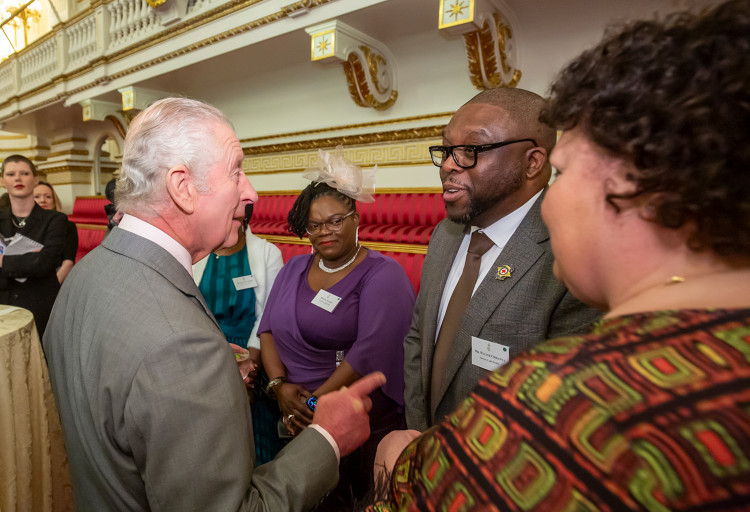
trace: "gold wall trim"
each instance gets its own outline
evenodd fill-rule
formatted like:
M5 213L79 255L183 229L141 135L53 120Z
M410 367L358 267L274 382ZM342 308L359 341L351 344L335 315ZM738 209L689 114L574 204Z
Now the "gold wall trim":
M92 171L92 166L78 166L62 165L64 166L59 166L40 169L40 171L49 174L59 173L66 172L84 172L88 173Z
M308 130L271 135L259 137L240 139L240 143L247 143L256 141L316 134L337 131L357 129L409 122L422 121L433 119L453 116L454 112L444 112L417 116L413 116L373 122L355 124L343 125L326 128Z
M395 194L411 193L426 194L437 193L442 194L444 190L440 187L432 187L406 188L400 187L398 188L384 188L376 189L374 195ZM273 191L259 191L258 196L270 196L293 195L299 195L302 190L277 190Z
M360 241L361 245L367 248L382 252L391 252L417 254L426 254L427 250L427 245L387 243ZM276 243L311 246L309 239L305 238L301 239L295 236L271 235L252 233L260 238L264 239L271 243Z
M10 148L6 148L0 147L0 152L6 153L7 152L14 152L18 153L27 151L44 150L48 150L51 148L48 146L36 146L34 147L30 147Z
M54 145L67 143L72 142L83 142L83 143L87 142L87 138L76 137L72 137L70 138L58 140L53 140L51 144Z
M433 165L429 155L428 148L436 139L428 140L407 141L400 143L387 143L344 147L344 153L347 158L359 166L369 167L376 165L383 167ZM299 172L313 165L318 160L317 148L324 148L328 145L320 143L315 150L300 152L289 152L246 156L243 162L243 171L250 175L261 175Z
M107 225L88 224L86 223L76 223L76 226L81 229L98 230L104 231L107 230Z
M243 153L247 156L295 151L324 148L333 148L338 145L349 146L399 141L442 137L443 125L418 128L388 131L357 135L350 135L321 139L314 139L289 143L254 146L243 148Z
M106 199L106 196L102 195L88 195L86 196L82 195L78 195L80 196L76 196L76 198L85 199Z
M77 155L82 156L88 156L89 154L88 150L82 149L69 149L71 150L66 150L50 153L46 156L49 158L61 156Z
M25 140L28 136L29 135L0 135L0 140Z

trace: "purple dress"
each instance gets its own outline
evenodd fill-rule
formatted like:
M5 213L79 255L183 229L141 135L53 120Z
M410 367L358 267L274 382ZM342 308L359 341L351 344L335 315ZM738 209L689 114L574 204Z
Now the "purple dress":
M378 370L386 375L387 381L382 391L403 410L403 390L404 386L403 365L403 341L409 329L415 297L414 291L403 268L394 260L370 249L367 255L345 278L326 290L342 299L332 313L310 303L317 294L308 286L307 277L314 255L297 256L288 261L277 276L269 296L259 328L258 333L271 332L280 358L287 370L287 379L312 392L325 382L336 368L336 351L344 351L344 358L359 376Z

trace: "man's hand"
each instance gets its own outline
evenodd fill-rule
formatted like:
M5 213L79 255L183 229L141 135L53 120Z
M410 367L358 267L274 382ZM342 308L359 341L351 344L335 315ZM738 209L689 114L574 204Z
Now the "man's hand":
M312 422L322 427L331 435L336 442L342 457L351 453L370 437L369 412L372 406L372 402L368 395L385 383L386 379L382 372L374 372L357 380L350 388L344 387L334 392L328 393L320 397Z
M384 437L378 445L374 463L374 481L377 485L378 481L392 474L397 460L400 455L409 443L421 435L421 432L414 430L399 430L391 432ZM381 500L385 497L379 497Z
M260 351L256 349L247 350L235 344L229 343L234 352L237 359L237 363L240 374L247 388L254 388L260 366Z

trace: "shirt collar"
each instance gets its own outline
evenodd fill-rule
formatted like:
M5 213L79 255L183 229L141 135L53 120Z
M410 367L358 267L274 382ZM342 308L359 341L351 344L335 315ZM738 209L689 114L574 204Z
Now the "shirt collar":
M171 254L188 272L192 277L192 258L187 250L174 239L162 230L143 220L125 213L118 226L123 229L153 242L161 247Z
M493 242L497 246L502 248L506 245L508 241L525 217L537 199L539 198L543 191L543 188L533 196L524 204L512 212L482 230ZM471 226L471 233L481 228L475 226Z

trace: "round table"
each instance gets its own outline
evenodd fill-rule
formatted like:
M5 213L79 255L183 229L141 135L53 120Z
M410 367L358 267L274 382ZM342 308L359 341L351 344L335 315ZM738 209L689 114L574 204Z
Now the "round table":
M73 511L72 489L60 422L50 385L47 367L32 313L27 310L10 306L0 305L0 511Z

